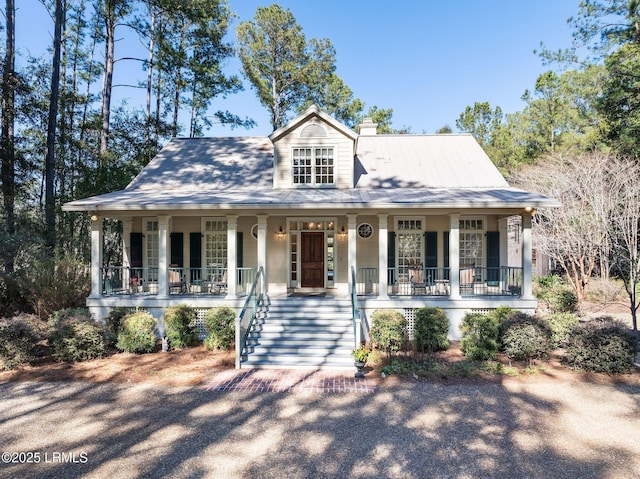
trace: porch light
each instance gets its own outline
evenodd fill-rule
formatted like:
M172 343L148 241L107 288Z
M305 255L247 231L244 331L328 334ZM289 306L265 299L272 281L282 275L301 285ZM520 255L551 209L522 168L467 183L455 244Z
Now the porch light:
M95 222L98 221L98 216L96 212L91 212L90 217L91 221Z
M345 240L347 237L347 233L344 226L343 225L338 235L339 240Z
M280 226L277 235L277 239L279 240L283 240L285 235L284 231L283 230L282 226Z
M526 208L525 206L525 211L533 215L535 214L535 209L533 207L529 206L527 206Z

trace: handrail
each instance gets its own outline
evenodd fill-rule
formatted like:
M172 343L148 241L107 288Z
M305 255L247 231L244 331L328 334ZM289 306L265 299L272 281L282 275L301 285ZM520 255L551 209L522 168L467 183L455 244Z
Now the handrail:
M360 325L361 325L359 309L358 304L357 285L356 280L356 272L355 267L351 266L351 291L352 313L352 317L354 332L354 348L359 348L361 340L360 335L361 337Z
M264 268L260 266L257 272L242 309L236 320L236 369L240 369L241 356L246 347L247 339L257 313L258 307L263 297L264 287ZM252 308L252 313L247 324L243 329L243 324L244 318L250 304ZM259 293L256 291L257 285L261 278L262 281Z

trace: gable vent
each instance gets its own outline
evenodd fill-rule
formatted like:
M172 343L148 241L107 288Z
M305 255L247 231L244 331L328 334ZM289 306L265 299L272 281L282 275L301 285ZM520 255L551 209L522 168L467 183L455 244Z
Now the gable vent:
M301 138L320 137L327 137L327 134L324 128L320 125L316 123L313 123L308 125L301 130L300 136Z

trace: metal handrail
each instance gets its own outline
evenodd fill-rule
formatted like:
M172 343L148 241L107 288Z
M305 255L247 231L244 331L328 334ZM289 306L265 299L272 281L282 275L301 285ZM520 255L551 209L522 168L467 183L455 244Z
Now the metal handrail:
M351 291L352 313L352 317L354 332L354 348L358 348L360 344L360 316L358 304L358 299L356 277L356 272L355 267L351 266Z
M236 320L236 369L240 369L240 363L242 354L246 347L247 339L258 311L258 306L262 300L264 292L264 270L261 265L258 269L242 309ZM251 304L252 309L252 313L250 318L244 331L242 326L247 310ZM258 283L262 279L262 284L259 292L256 291Z

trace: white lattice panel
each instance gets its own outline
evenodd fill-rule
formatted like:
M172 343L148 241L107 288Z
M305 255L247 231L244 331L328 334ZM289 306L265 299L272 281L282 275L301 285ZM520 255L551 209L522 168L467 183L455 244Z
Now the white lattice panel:
M405 308L403 311L403 315L407 322L407 328L409 337L409 341L414 339L415 312L415 308Z

